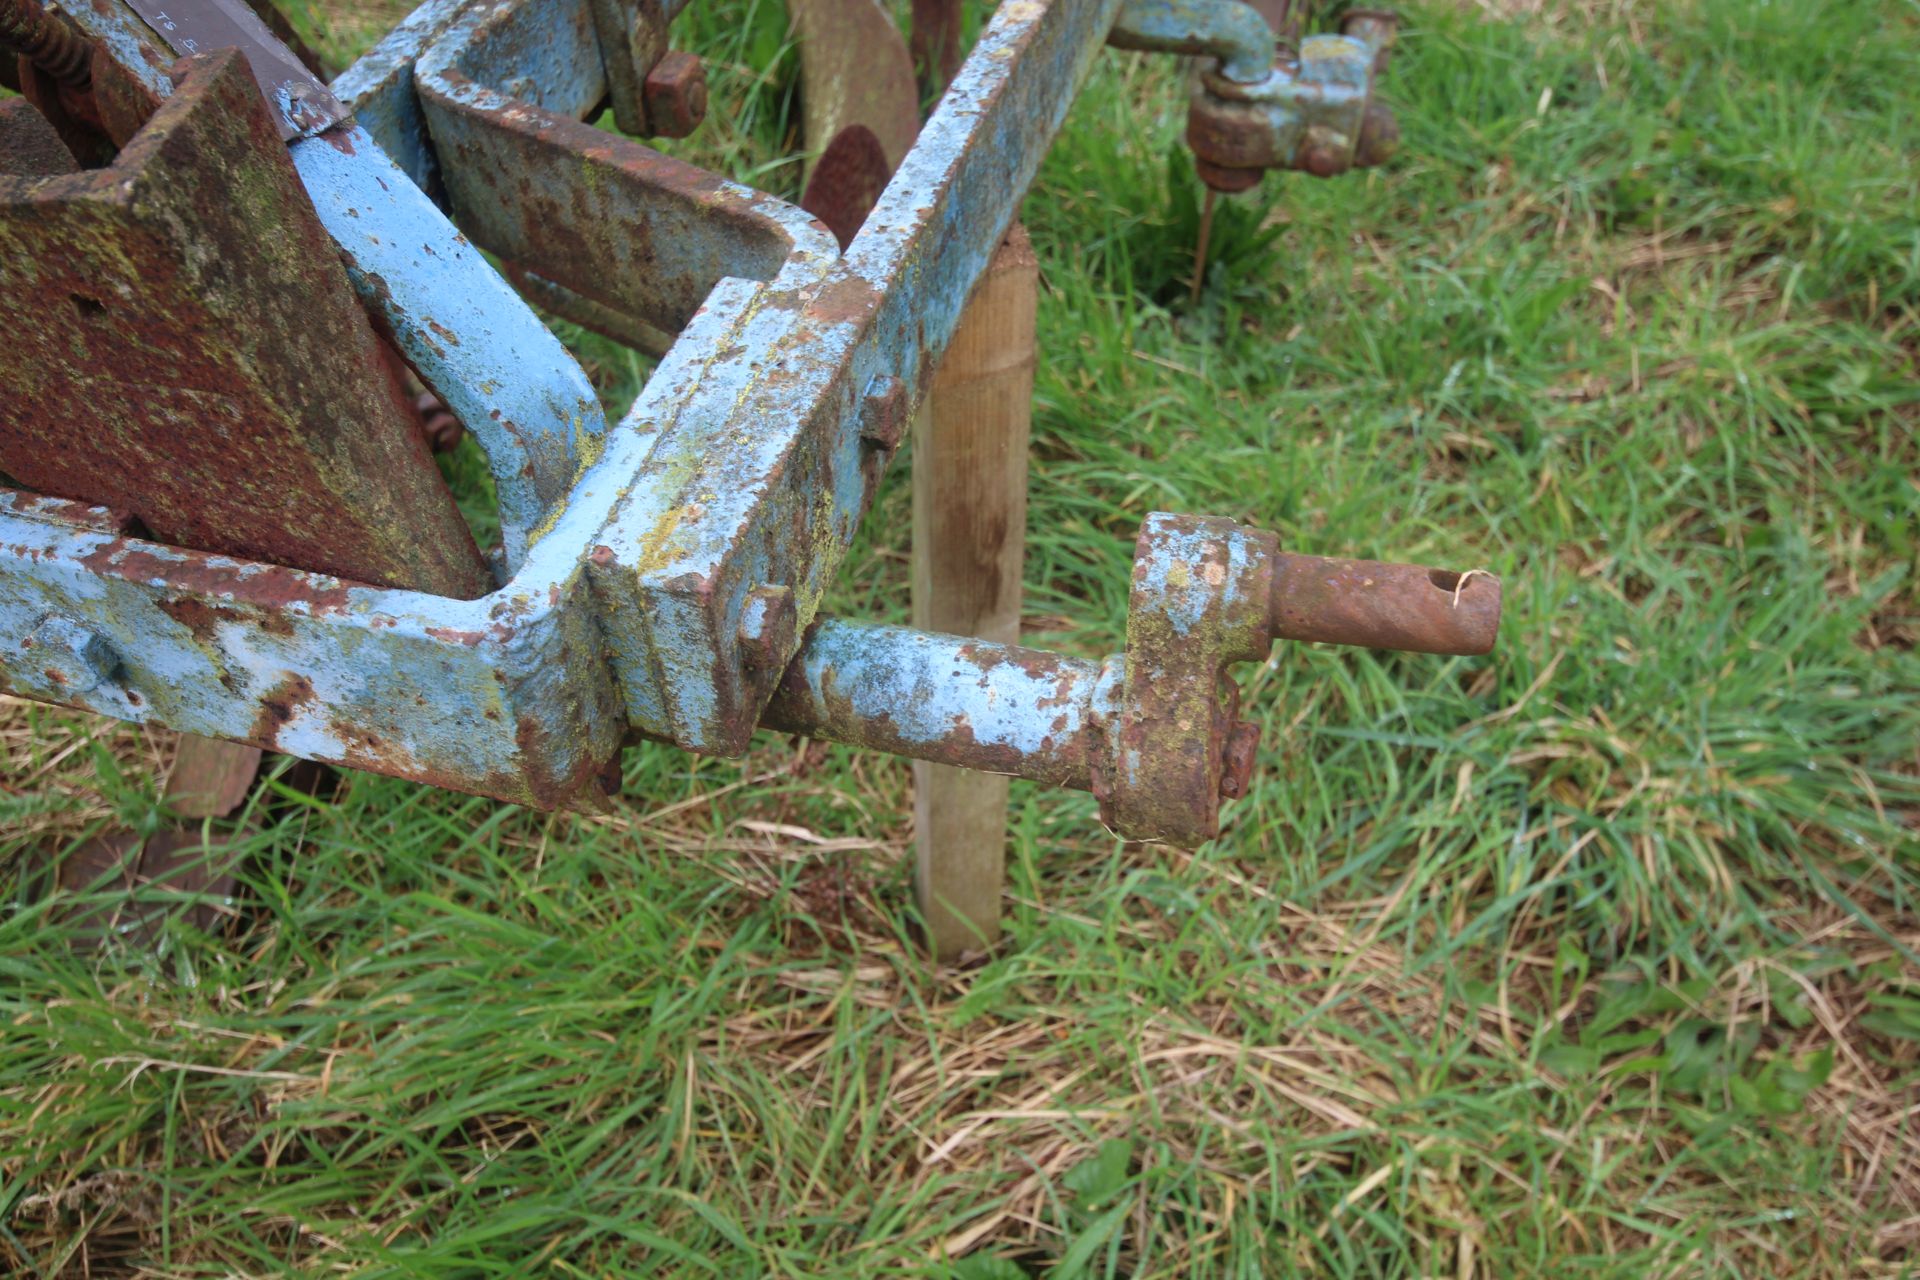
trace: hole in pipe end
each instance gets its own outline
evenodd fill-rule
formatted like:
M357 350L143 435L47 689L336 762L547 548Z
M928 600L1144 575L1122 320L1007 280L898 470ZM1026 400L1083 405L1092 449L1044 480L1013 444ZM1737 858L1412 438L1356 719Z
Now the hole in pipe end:
M1441 591L1450 595L1459 589L1463 575L1454 571L1439 569L1429 569L1427 576L1431 584Z

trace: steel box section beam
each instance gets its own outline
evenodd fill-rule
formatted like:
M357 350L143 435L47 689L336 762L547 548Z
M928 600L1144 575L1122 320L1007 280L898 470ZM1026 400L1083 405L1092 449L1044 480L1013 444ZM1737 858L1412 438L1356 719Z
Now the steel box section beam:
M384 36L375 46L331 82L333 94L354 110L356 121L421 190L436 198L440 195L439 170L414 85L415 66L422 51L448 27L471 0L427 0Z
M177 549L99 529L96 520L65 522L58 507L29 498L0 503L0 681L7 691L131 721L146 722L548 809L581 800L615 759L626 737L625 708L611 677L581 559L654 443L654 433L628 425L610 432L600 460L583 474L556 522L509 585L482 599L465 601L353 584L335 578ZM26 682L32 636L53 617L102 636L115 657L112 677L83 692ZM707 352L732 331L718 316L698 316L655 372L669 386L696 381Z
M0 690L132 721L151 721L185 732L242 741L287 753L545 807L565 803L603 769L620 744L615 702L597 658L598 640L585 607L553 608L530 625L513 615L512 602L462 602L353 585L321 575L198 553L0 510ZM100 678L90 688L72 688L44 677L33 645L50 621L93 638Z
M410 417L371 327L344 280L243 56L222 50L178 63L179 84L106 168L44 177L0 177L0 286L14 307L0 367L8 384L0 410L0 467L34 489L125 506L161 537L203 549L319 570L380 584L473 598L494 585Z
M1006 0L846 254L802 286L728 284L715 291L738 297L735 330L692 388L655 375L638 399L627 421L661 424L661 439L590 556L590 570L621 686L635 727L693 750L733 755L744 750L782 663L749 665L736 639L746 593L762 585L791 588L801 622L810 619L853 534L889 454L887 421L912 408L1086 72L1106 37L1119 0Z
M28 498L0 504L0 684L8 691L121 719L146 722L546 809L578 801L614 761L626 737L625 706L608 667L582 560L655 443L657 432L629 422L609 433L599 460L582 474L555 522L508 585L487 597L466 601L360 585L321 575L187 551L55 519L48 504ZM81 693L24 682L32 636L52 617L101 635L116 656L114 678ZM691 386L735 325L718 314L699 314L654 373L662 386Z
M678 332L723 277L771 280L788 266L801 268L800 278L815 278L835 254L834 244L808 215L785 203L583 122L606 95L587 6L565 0L503 0L470 8L419 60L415 81L455 217L477 243L546 281L656 330ZM590 64L595 73L558 78L554 66Z

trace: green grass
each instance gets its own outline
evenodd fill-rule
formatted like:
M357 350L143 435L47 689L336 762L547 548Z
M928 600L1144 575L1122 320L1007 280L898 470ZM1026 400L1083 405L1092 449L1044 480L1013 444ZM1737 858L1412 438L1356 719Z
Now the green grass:
M909 769L896 760L763 738L744 762L632 750L625 806L606 820L544 815L359 774L308 793L277 776L242 815L241 899L215 934L172 912L157 944L75 948L68 902L29 893L24 867L108 824L153 825L166 737L22 703L1 704L0 901L0 1266L22 1275L777 1276L1881 1277L1920 1274L1920 596L1920 217L1920 8L1906 0L1418 3L1391 75L1407 143L1391 168L1327 183L1276 177L1224 213L1205 296L1186 305L1196 195L1180 152L1181 86L1165 61L1106 56L1024 208L1045 271L1027 576L1029 641L1093 655L1120 647L1132 532L1150 509L1209 511L1277 528L1292 548L1488 567L1505 578L1508 619L1496 654L1471 661L1292 647L1242 675L1266 732L1257 787L1195 855L1105 838L1088 798L1015 786L1005 944L975 966L934 971L912 940ZM791 194L792 73L774 3L740 0L682 20L715 62L717 117L679 150ZM845 614L904 616L905 466L890 479L831 604ZM385 18L320 10L302 19L338 55ZM632 393L638 365L582 342L611 401Z

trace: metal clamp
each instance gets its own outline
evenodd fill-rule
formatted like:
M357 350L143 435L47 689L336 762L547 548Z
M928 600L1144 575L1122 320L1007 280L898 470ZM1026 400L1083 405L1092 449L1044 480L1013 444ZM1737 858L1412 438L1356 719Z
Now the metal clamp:
M1239 718L1240 690L1225 668L1234 662L1263 660L1276 638L1447 654L1478 654L1490 651L1497 633L1501 595L1498 582L1484 573L1465 575L1419 566L1296 555L1280 551L1276 535L1220 519L1156 513L1147 517L1137 543L1121 698L1110 724L1108 754L1096 758L1092 784L1107 824L1125 836L1193 847L1217 835L1220 802L1246 793L1258 741L1258 727Z
M1281 48L1265 78L1250 84L1234 76L1227 65L1202 70L1195 76L1187 135L1202 179L1217 191L1234 192L1252 188L1267 169L1289 169L1325 178L1386 162L1398 147L1399 129L1393 113L1373 96L1397 27L1397 18L1382 10L1352 10L1345 17L1342 34L1306 36L1295 51Z
M1124 686L1104 768L1096 769L1093 789L1108 825L1124 834L1193 847L1215 836L1220 799L1244 791L1257 729L1238 720L1239 689L1224 669L1230 663L1263 659L1270 647L1269 604L1278 537L1225 520L1156 513L1147 517L1137 541L1127 628ZM1227 761L1229 741L1241 745L1231 772Z

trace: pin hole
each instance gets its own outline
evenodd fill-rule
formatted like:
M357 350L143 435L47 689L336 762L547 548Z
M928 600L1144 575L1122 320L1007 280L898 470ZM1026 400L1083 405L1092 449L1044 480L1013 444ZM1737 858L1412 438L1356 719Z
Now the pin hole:
M1433 586L1442 591L1451 594L1459 588L1463 576L1456 572L1446 570L1434 569L1428 571L1428 577Z

